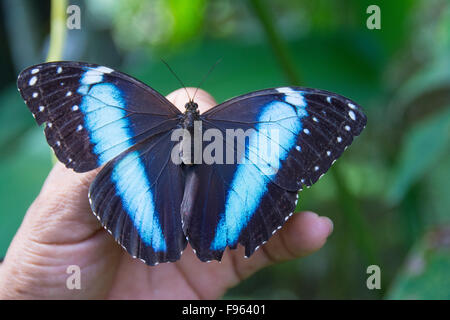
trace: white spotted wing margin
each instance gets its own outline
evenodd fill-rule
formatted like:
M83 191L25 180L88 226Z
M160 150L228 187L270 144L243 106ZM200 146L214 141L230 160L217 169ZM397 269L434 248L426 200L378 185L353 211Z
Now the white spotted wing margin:
M107 67L79 62L50 62L29 67L20 73L17 82L18 89L28 107L39 125L46 123L45 134L48 142L58 159L68 167L77 172L89 171L104 164L132 146L156 134L172 129L178 122L178 118L181 114L176 107L160 94L136 79Z

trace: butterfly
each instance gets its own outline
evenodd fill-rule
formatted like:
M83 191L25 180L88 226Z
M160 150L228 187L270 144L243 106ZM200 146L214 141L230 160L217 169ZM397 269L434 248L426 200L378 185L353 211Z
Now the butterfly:
M20 73L17 83L19 91L38 124L45 124L45 136L59 161L76 172L85 172L103 166L89 188L89 199L92 210L104 227L130 255L150 265L178 260L189 242L200 261L220 260L226 247L234 249L240 244L245 247L245 256L249 257L277 231L292 216L297 204L299 191L314 184L329 168L366 126L366 118L360 106L351 100L337 94L322 90L299 87L283 87L256 91L233 98L201 114L196 103L189 99L184 114L163 96L148 86L130 76L107 67L79 62L50 62L29 67ZM220 149L226 153L227 160L194 162L195 154L189 154L187 146L198 145L206 150L213 139L216 153ZM172 137L177 130L195 134L191 141L182 133L178 140ZM260 141L267 142L276 152L261 152ZM244 140L230 133L244 133ZM207 132L214 133L205 139ZM203 139L195 138L197 132Z

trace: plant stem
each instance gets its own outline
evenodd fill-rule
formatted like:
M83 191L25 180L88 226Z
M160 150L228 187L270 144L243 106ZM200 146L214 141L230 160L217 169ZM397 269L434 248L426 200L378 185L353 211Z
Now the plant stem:
M50 35L50 42L49 49L46 61L48 62L61 60L62 58L63 51L66 34L66 16L67 0L51 0L51 12Z
M369 229L359 210L356 200L342 179L339 165L335 165L330 171L334 178L338 195L340 209L343 212L354 238L356 239L356 244L364 259L368 265L377 264L375 249Z
M286 77L291 85L300 85L302 81L298 71L296 69L293 58L290 54L289 50L286 45L273 23L271 16L267 9L267 6L263 5L260 0L249 0L254 12L259 20L265 32L272 49L280 64Z
M66 34L66 16L67 0L51 0L51 11L49 51L48 52L46 61L49 62L54 61L58 61L62 59L63 52ZM52 149L51 154L52 163L54 164L58 161Z

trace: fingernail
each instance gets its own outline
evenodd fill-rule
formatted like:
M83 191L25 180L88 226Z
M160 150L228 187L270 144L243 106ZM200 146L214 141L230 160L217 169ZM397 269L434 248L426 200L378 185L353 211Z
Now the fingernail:
M328 232L327 237L330 236L334 229L334 225L333 221L329 218L325 216L321 216L323 217L320 217L323 222L328 225L328 227L327 225L329 231Z

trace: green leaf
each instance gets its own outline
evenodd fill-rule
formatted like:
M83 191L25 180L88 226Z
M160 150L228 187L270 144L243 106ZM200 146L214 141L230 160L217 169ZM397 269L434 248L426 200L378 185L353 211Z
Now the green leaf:
M450 88L450 61L447 54L444 58L437 59L426 65L416 73L404 84L398 92L395 99L395 105L399 106L395 112L400 113L415 100L419 97L436 90L443 88Z
M450 133L450 105L440 113L412 127L405 136L405 141L401 145L399 159L393 171L393 176L391 186L388 192L387 197L389 203L395 204L402 200L402 199L411 186L418 181L436 164L439 159L449 151Z

